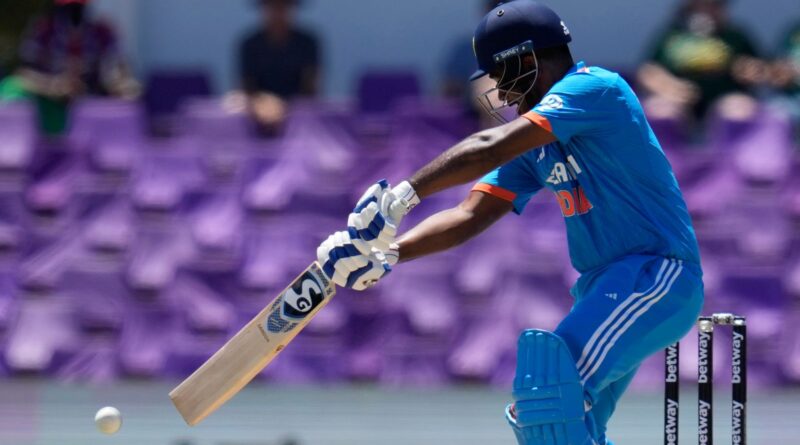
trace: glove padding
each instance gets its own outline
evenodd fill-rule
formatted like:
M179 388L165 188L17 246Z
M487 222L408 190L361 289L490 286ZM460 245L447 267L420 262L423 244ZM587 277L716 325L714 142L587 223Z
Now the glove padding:
M361 291L373 286L378 280L391 271L391 267L384 253L374 248L369 247L365 242L359 239L354 239L349 231L339 231L330 236L317 248L317 258L327 276L338 286L350 288Z
M393 189L389 187L387 180L381 180L370 187L358 202L352 213L348 216L348 229L352 237L363 240L371 247L383 252L388 252L395 241L398 227L403 217L420 201L415 191L406 180Z

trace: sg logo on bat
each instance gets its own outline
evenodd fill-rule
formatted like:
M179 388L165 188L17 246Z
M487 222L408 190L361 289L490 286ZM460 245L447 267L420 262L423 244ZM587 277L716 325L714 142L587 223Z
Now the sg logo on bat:
M281 313L282 317L290 321L295 321L303 319L309 313L321 303L324 298L322 282L321 284L311 271L307 272L286 291L283 296L281 308Z
M269 333L278 333L290 331L306 318L335 291L330 282L321 270L317 267L313 266L292 283L271 305L269 314L261 325L261 330L267 337Z

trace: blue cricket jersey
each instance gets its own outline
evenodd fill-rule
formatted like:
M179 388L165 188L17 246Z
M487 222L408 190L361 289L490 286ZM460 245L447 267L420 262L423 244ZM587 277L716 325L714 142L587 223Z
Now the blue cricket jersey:
M629 85L616 73L597 67L587 67L579 61L525 117L555 135L557 142L532 149L486 175L474 188L512 202L516 213L520 213L534 194L543 188L549 189L559 202L565 220L572 264L584 276L623 257L636 254L655 255L683 260L698 266L700 261L697 242L688 211L672 169L646 119L640 103Z

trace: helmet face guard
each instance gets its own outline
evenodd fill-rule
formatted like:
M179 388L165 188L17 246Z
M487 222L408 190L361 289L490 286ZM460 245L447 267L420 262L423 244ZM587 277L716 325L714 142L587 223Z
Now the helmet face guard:
M494 60L496 67L502 67L502 73L495 86L479 95L477 99L485 111L501 123L506 123L516 117L519 105L532 90L538 78L538 63L532 42L528 41L495 55ZM532 68L523 73L523 60L526 55L531 55L534 63ZM516 91L519 85L523 86L529 82L529 86L522 91Z

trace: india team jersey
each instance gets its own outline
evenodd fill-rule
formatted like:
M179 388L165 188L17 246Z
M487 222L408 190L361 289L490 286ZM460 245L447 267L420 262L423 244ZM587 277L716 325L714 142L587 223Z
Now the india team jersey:
M521 213L532 196L543 188L549 189L560 205L566 224L570 255L574 268L584 274L629 255L640 254L664 256L699 265L699 254L695 235L685 203L671 167L646 119L639 101L627 83L617 74L598 67L587 67L581 61L570 70L564 78L555 84L539 104L523 117L555 134L557 142L532 149L486 175L474 188L512 202L516 213Z

